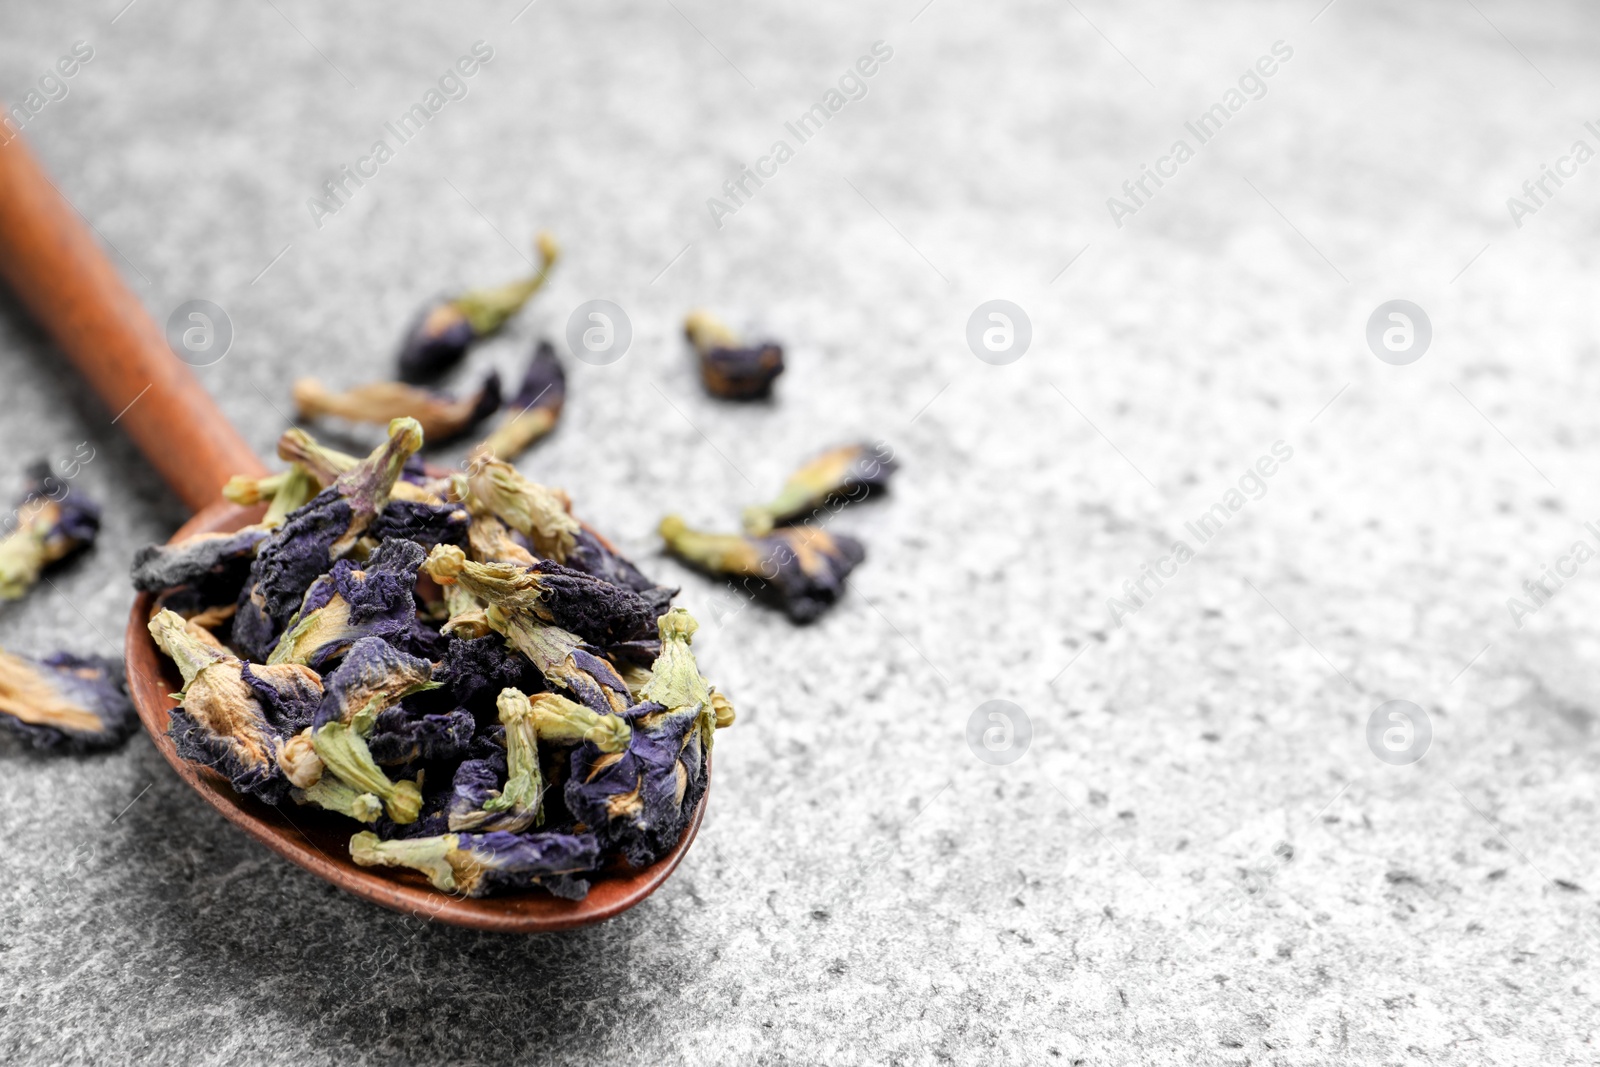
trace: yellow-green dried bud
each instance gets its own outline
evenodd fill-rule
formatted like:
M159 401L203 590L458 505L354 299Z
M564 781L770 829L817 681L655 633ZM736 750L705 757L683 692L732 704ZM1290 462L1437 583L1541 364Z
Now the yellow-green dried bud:
M604 752L612 753L625 751L631 738L631 729L627 721L615 715L602 715L559 694L543 693L531 700L531 714L538 738L557 745L574 745L588 741Z
M285 742L277 757L279 767L291 784L301 789L308 789L317 783L323 776L325 765L315 750L312 728L308 727Z
M424 873L434 887L445 892L454 892L457 887L455 873L449 859L456 851L456 835L382 841L375 833L364 831L352 836L349 847L352 860L360 866L393 866L413 869Z
M389 817L397 824L408 824L416 821L420 814L422 800L419 782L406 780L391 782L373 759L365 741L355 729L338 722L329 722L313 732L313 743L317 754L332 773L359 791L371 793L382 799Z
M482 510L498 518L508 526L526 536L539 556L564 563L575 545L581 526L569 513L570 504L565 493L526 479L507 462L479 455L469 476L469 502L475 512Z
M358 790L330 775L322 778L308 787L293 789L291 794L298 804L312 804L328 810L337 812L364 823L374 822L383 812L383 804L376 795Z

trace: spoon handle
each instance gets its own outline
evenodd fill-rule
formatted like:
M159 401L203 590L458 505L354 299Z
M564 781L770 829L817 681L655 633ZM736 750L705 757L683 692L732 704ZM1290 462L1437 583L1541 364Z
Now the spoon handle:
M220 489L232 474L265 474L265 467L232 426L188 366L169 350L164 335L105 255L87 225L48 178L21 138L0 119L0 275L85 379L155 469L191 511L218 501Z

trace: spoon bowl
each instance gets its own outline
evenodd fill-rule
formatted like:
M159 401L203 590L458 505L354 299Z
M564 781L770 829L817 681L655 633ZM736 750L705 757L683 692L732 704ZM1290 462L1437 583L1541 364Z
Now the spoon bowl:
M181 758L167 732L170 710L177 706L171 695L182 688L182 679L174 664L156 645L146 626L155 609L155 595L142 592L135 601L126 637L127 680L130 694L145 730L180 777L227 820L283 858L354 895L395 911L449 924L503 933L551 932L599 923L640 903L670 876L692 843L701 822L709 792L710 760L707 754L707 788L673 851L642 870L621 866L597 872L585 900L560 900L541 888L483 898L465 898L434 890L421 874L405 869L357 866L348 854L348 842L355 829L352 821L314 807L276 807L234 792L226 777ZM172 537L175 542L199 533L234 531L260 518L264 507L244 508L224 501L201 510Z

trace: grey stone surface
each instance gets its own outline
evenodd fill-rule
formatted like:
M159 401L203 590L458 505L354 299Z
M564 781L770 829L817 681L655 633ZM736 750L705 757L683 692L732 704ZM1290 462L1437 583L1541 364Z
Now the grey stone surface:
M347 385L384 374L401 325L431 292L517 273L534 229L553 228L569 250L546 295L471 364L512 369L583 300L615 299L632 317L633 349L608 368L568 362L572 396L560 432L525 459L705 618L702 662L742 711L720 741L708 820L680 873L644 906L604 926L565 936L507 938L421 925L346 897L245 840L181 785L142 735L111 756L47 760L0 741L0 1060L9 1063L1596 1063L1596 597L1592 561L1518 628L1506 605L1600 518L1590 476L1600 379L1593 297L1599 163L1590 162L1516 226L1504 201L1592 132L1600 20L1582 3L1107 4L597 4L207 4L7 4L0 16L0 97L15 103L79 39L95 56L25 129L64 192L97 229L156 318L190 297L221 303L238 331L228 358L198 373L256 448L270 448L299 374ZM0 309L0 481L10 493L27 458L97 449L80 481L108 510L100 548L0 615L0 645L23 650L120 648L131 553L174 529L183 514L13 304ZM666 509L725 525L810 451L855 436L890 440L905 466L894 495L832 520L871 546L847 601L803 630L660 558L651 530ZM792 363L773 404L734 408L703 397L674 331L703 302L786 341ZM480 38L495 58L320 229L305 203ZM705 205L880 38L894 57L720 229ZM1120 228L1105 205L1281 39L1293 57ZM1434 741L1420 764L1390 767L1367 750L1367 716L1390 698L1425 707ZM1367 315L1397 297L1428 311L1433 347L1409 367L1380 363L1365 347ZM964 339L971 310L998 297L1027 309L1033 346L1006 367L974 360ZM967 749L968 715L995 698L1024 707L1033 735L1023 759L995 767ZM1280 440L1294 455L1204 544L1186 529ZM1117 626L1107 603L1182 538L1197 555Z

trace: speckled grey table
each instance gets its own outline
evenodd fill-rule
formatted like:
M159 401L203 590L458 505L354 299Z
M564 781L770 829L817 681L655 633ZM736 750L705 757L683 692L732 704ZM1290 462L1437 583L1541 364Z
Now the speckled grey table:
M706 1L321 7L298 0L211 4L9 4L0 16L0 95L21 105L79 40L94 51L69 80L45 82L24 132L159 319L192 297L222 304L236 329L231 352L199 374L256 448L269 450L300 374L345 386L382 375L411 310L434 291L518 273L536 228L557 231L569 253L535 307L471 362L511 371L585 299L616 300L635 332L619 363L570 366L566 421L522 466L559 486L703 618L702 662L742 712L720 739L709 817L681 872L647 904L606 926L564 936L506 938L421 925L341 895L240 837L184 788L142 736L114 755L64 761L0 745L0 1060L9 1063L1592 1063L1596 1061L1598 599L1591 561L1536 606L1523 587L1595 539L1600 352L1593 295L1600 167L1572 148L1594 134L1600 18L1581 3L1141 3L716 5ZM95 449L78 482L107 505L101 546L0 616L0 645L117 651L131 554L179 523L182 513L15 306L0 301L0 480L11 493L28 458ZM847 601L801 630L661 558L651 530L665 510L725 526L809 451L853 436L889 440L904 466L894 495L831 520L871 546ZM684 310L702 302L785 340L792 363L771 405L726 407L701 395L674 330ZM1367 318L1393 297L1424 308L1434 336L1421 360L1395 367L1368 351ZM990 298L1025 309L1032 345L1008 366L979 361L964 340L969 315ZM1433 737L1421 762L1390 766L1368 748L1368 717L1391 698L1419 704ZM965 736L974 708L1012 700L1032 727L1027 752L1006 766L979 761ZM493 56L382 164L361 160L478 40ZM344 164L369 175L323 212L308 206ZM818 102L829 117L803 141L787 128ZM722 185L747 165L768 175L730 200ZM843 82L878 40L893 55Z

